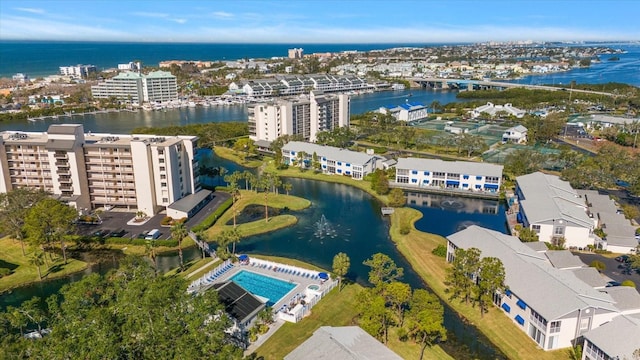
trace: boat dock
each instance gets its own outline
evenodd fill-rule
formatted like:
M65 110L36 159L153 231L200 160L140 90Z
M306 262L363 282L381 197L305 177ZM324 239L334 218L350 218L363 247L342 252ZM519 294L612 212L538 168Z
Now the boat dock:
M104 110L97 110L89 112L74 113L72 112L65 112L64 114L48 115L27 118L27 120L33 122L48 119L57 119L66 117L71 119L75 116L80 116L100 114L104 114L108 113L125 111L132 112L137 112L137 110L125 109L106 109Z
M382 207L381 209L382 215L390 215L394 213L394 208L392 207Z

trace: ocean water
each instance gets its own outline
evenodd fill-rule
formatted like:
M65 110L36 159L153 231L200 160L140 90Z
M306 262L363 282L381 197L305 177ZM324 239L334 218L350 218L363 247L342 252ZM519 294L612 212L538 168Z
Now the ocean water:
M305 53L336 52L355 50L362 51L407 46L426 46L427 44L217 44L193 43L136 43L90 42L0 41L0 77L7 77L17 73L25 73L32 77L59 73L59 67L80 64L94 64L100 69L115 68L118 64L138 60L147 65L157 66L160 61L171 60L233 60L247 58L287 57L289 48L303 48ZM435 46L444 44L429 44Z

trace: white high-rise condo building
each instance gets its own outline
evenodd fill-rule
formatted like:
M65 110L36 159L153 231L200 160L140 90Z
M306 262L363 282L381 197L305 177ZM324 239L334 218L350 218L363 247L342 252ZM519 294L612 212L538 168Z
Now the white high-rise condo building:
M89 74L97 72L97 69L95 65L81 65L80 64L73 66L63 66L59 67L61 75L68 76L76 78L86 78Z
M272 141L283 135L302 135L305 141L316 141L316 134L321 131L330 131L339 127L349 126L350 118L350 96L345 94L331 95L324 94L313 90L308 97L275 101L267 103L258 103L250 106L248 110L249 115L248 122L250 136L251 140L259 140Z
M117 207L144 212L148 215L152 215L179 200L200 190L198 167L194 155L198 138L194 136L175 136L165 137L150 135L85 134L82 125L76 124L50 125L48 133L4 131L0 133L0 193L23 187L46 190L79 209L93 209L103 207Z
M148 74L142 74L134 72L124 72L114 77L91 87L93 98L106 99L112 97L124 102L131 103L140 104L144 102L165 102L178 99L176 77L169 72L163 71L155 71Z

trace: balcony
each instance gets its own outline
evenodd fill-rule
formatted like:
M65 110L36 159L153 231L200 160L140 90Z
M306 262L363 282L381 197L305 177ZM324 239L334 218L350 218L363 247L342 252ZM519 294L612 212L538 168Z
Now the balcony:
M54 156L55 159L62 159L67 160L68 158L67 153L55 153Z

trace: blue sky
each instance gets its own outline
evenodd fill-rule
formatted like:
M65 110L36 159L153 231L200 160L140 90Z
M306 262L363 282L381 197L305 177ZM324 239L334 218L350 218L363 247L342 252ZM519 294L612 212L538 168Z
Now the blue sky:
M591 1L587 0L544 0L526 1L514 0L436 1L426 0L400 1L386 0L260 1L238 0L217 1L119 0L45 0L41 1L17 0L0 0L0 39L124 41L157 42L296 43L418 43L529 40L561 41L576 40L640 40L640 1L630 0Z

